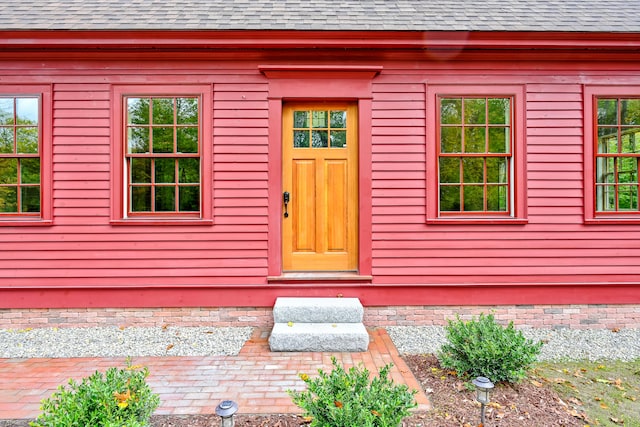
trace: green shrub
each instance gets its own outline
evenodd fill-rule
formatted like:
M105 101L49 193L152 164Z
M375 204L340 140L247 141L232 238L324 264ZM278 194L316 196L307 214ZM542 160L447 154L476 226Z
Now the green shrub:
M288 392L295 404L304 410L304 415L311 418L311 427L397 427L402 420L410 414L409 410L417 405L414 398L416 391L410 391L406 385L396 385L388 377L391 364L387 365L380 370L379 376L370 380L369 371L362 367L352 367L347 371L332 357L333 371L327 375L322 369L318 369L319 377L312 379L306 374L299 374L300 378L307 384L307 390L300 392L289 390Z
M159 404L159 396L153 393L146 383L149 369L130 365L126 369L109 368L104 375L98 371L88 377L83 378L81 383L69 379L68 388L61 385L50 397L42 401L41 409L42 413L29 425L37 427L144 427L148 425L150 417Z
M442 367L454 370L462 377L471 378L483 376L494 382L504 381L514 383L526 378L527 371L536 360L542 346L541 342L535 343L529 339L525 338L521 331L516 331L512 321L506 328L495 322L493 315L480 314L479 318L464 322L458 316L455 321L449 320L446 330L448 342L441 347L438 357Z

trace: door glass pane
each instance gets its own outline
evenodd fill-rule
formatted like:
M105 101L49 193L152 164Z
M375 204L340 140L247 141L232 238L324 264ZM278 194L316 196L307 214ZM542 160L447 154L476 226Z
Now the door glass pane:
M327 116L327 112L325 111L313 111L312 114L312 128L326 128L328 127Z
M332 129L333 128L347 128L346 124L347 112L345 111L331 111L330 116L331 114L330 124Z
M307 111L294 111L294 128L308 128L309 126L309 112Z
M305 130L306 131L295 130L294 133L294 148L308 148L310 145L310 137L309 132Z
M324 130L313 130L312 133L312 147L315 148L324 148L328 147L328 131Z
M346 146L346 140L347 132L342 130L337 130L339 131L332 130L330 135L331 141L331 147L334 147L341 148Z

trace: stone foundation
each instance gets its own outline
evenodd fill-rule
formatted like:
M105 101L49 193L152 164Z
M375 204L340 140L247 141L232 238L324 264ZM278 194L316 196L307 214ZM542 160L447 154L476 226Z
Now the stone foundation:
M458 315L463 319L468 319L481 313L493 313L497 320L505 323L512 320L517 327L586 329L587 328L640 328L640 304L626 305L516 305L494 306L411 306L365 307L364 324L369 327L376 327L412 325L446 325L448 319L453 319ZM78 309L0 309L0 329L18 329L52 327L83 327L106 326L131 327L174 326L249 326L269 328L273 325L272 307L231 307L187 308L100 308Z

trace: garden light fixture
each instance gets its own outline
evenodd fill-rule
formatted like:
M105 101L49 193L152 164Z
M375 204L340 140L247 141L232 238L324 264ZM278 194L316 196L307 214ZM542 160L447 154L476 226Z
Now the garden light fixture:
M234 415L238 409L238 405L236 402L229 400L224 400L216 407L215 411L217 415L221 417L221 427L234 427L235 422L234 419Z
M490 390L495 386L488 378L484 377L478 377L472 381L472 384L476 386L476 399L481 405L481 425L484 425L485 421L485 406L490 402L489 397Z

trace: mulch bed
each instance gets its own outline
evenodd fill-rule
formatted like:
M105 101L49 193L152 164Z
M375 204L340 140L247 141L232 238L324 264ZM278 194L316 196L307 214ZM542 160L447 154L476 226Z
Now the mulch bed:
M530 379L515 385L498 384L491 394L491 403L486 409L486 426L553 427L582 427L586 423L577 416L575 410L565 403L542 380ZM403 427L472 427L480 425L480 406L475 400L475 393L466 388L464 382L451 373L441 369L434 355L410 355L403 358L428 395L433 407L431 411L424 413L416 413L402 422ZM235 427L298 427L308 425L300 416L294 415L273 414L260 416L241 415L235 416ZM214 415L189 415L185 416L152 416L151 427L210 427L220 425L220 418ZM0 427L28 427L29 420L0 420Z

